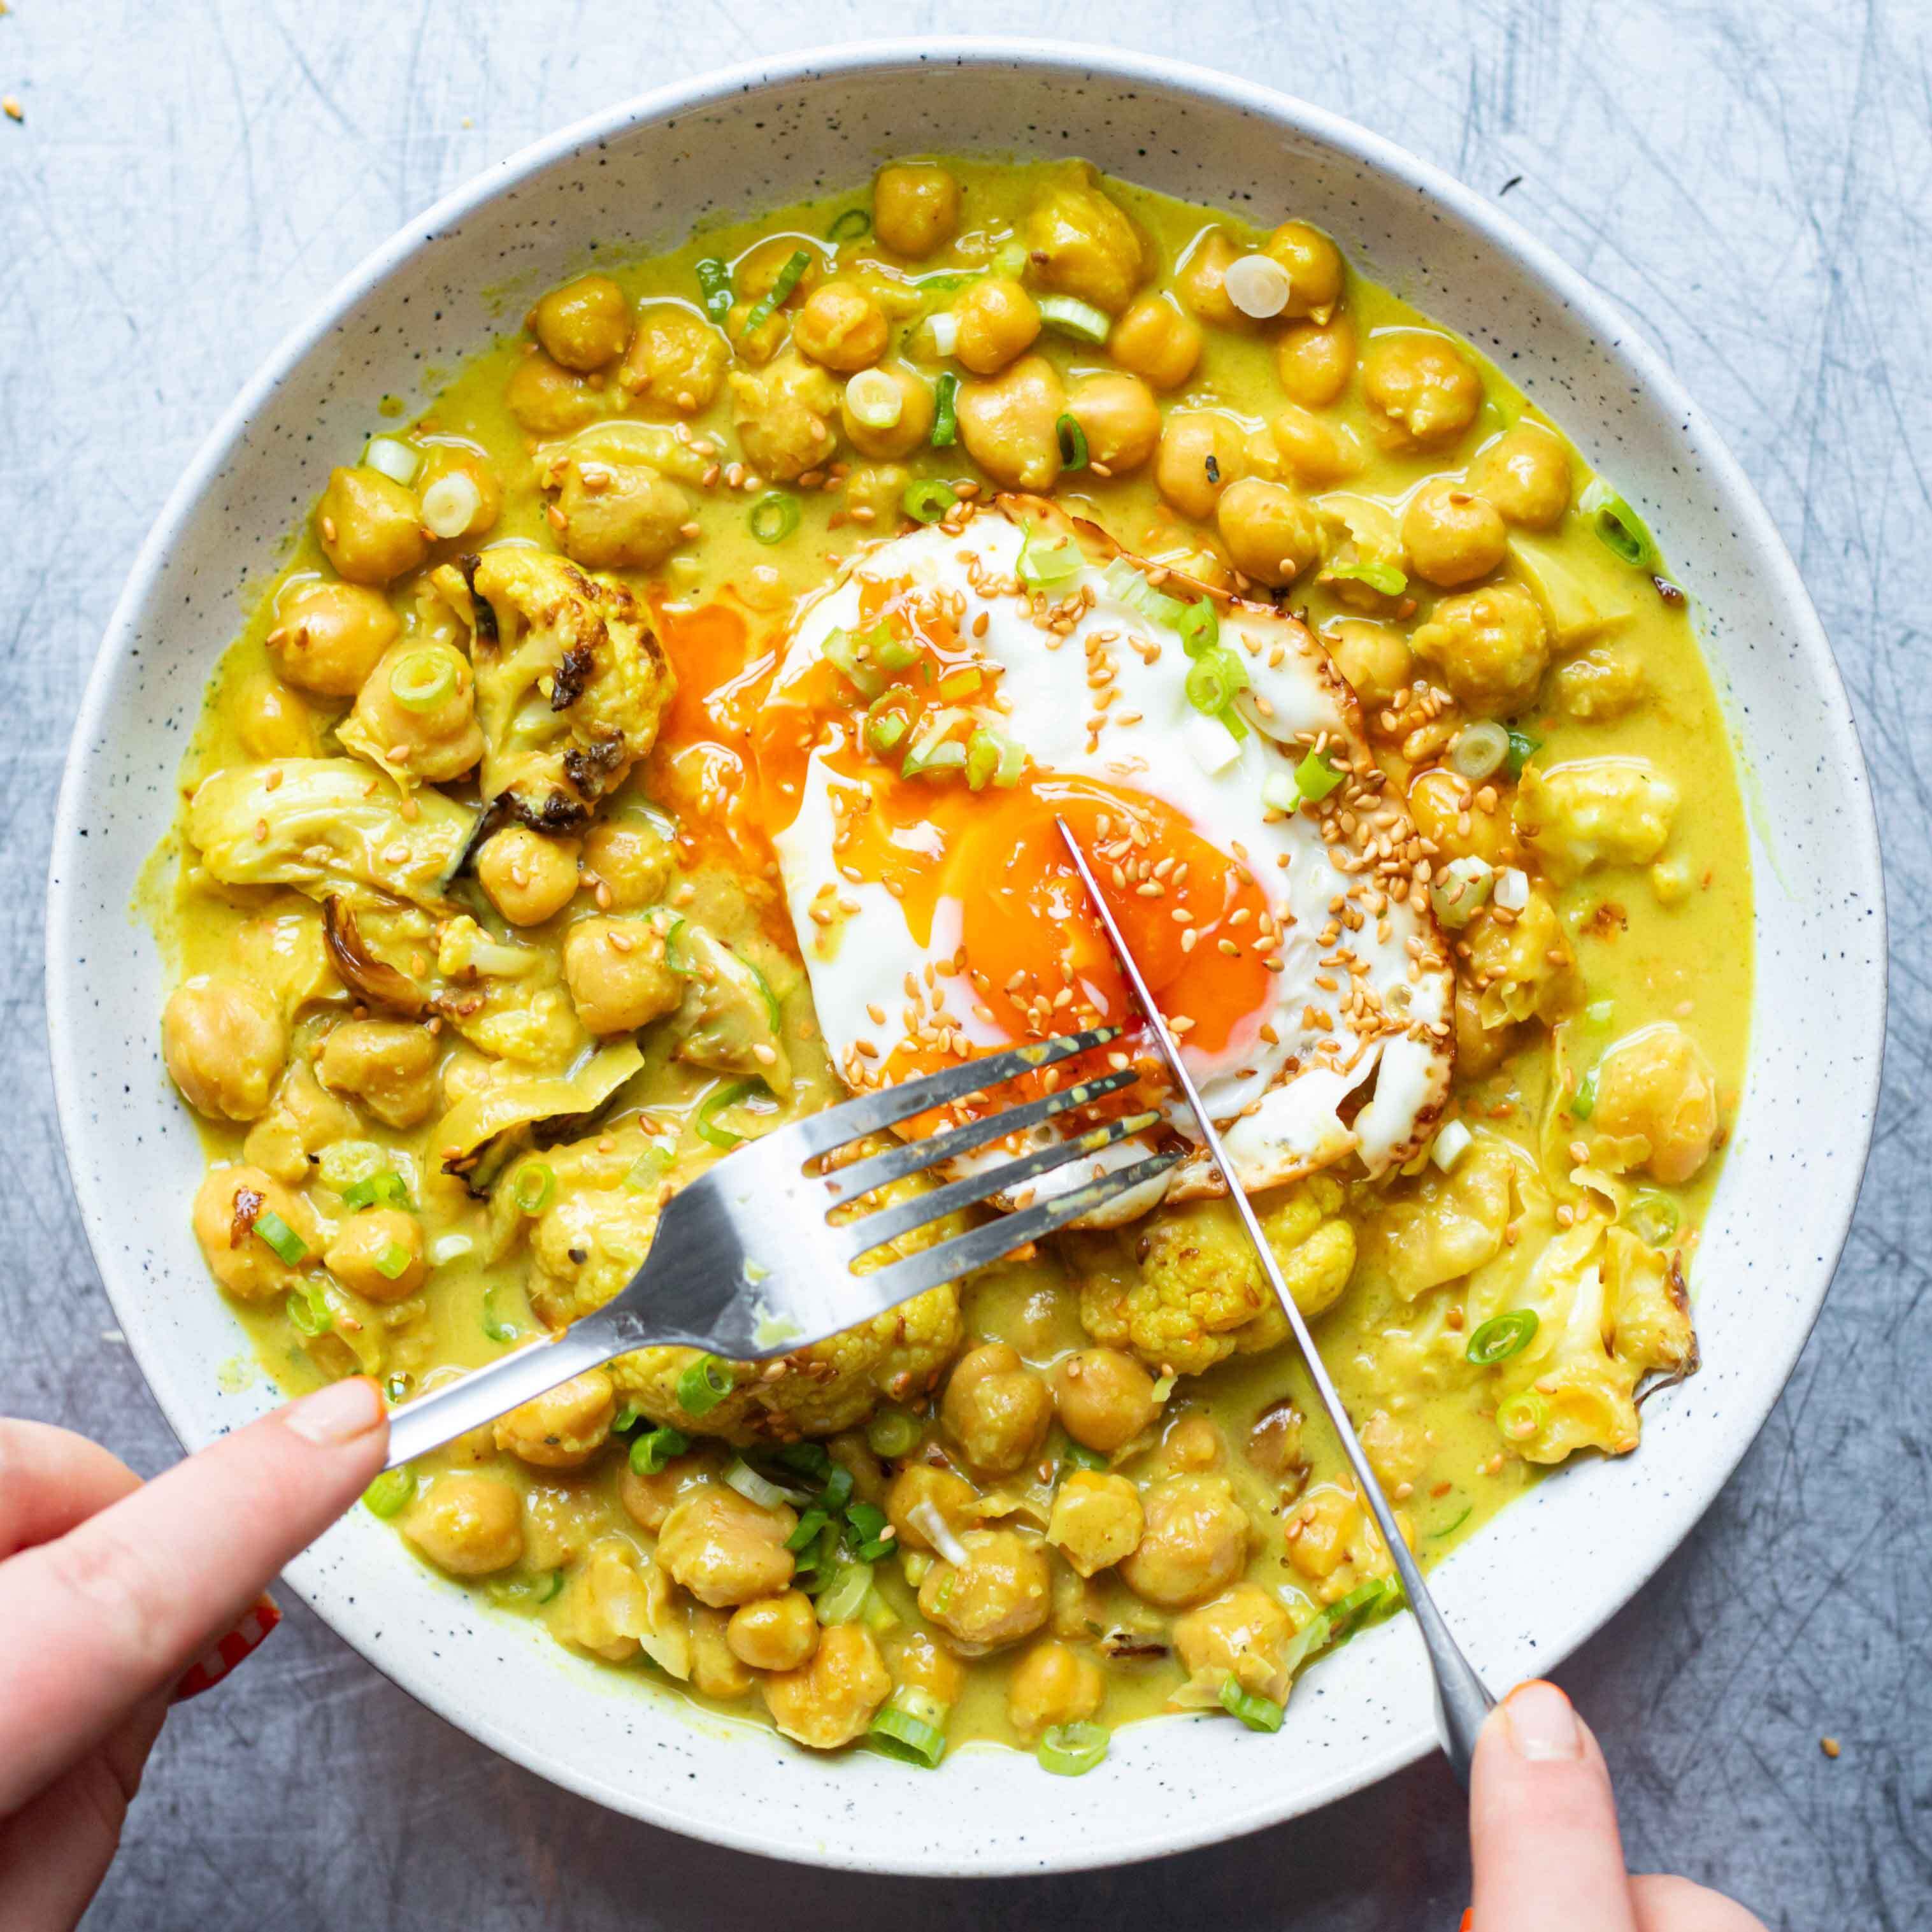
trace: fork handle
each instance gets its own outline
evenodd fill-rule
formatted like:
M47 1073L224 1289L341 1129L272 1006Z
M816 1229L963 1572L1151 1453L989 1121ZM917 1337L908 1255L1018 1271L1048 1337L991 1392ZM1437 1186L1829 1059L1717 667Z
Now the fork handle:
M598 1367L634 1343L615 1323L594 1314L554 1336L534 1342L404 1405L392 1414L387 1469L408 1462L590 1369Z

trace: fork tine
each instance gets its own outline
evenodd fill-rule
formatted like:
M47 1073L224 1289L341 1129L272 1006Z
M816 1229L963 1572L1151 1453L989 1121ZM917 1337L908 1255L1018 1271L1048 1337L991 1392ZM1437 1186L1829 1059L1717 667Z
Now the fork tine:
M1084 1081L1039 1100L974 1120L928 1138L894 1148L824 1177L827 1191L840 1200L850 1202L911 1173L932 1167L988 1142L1022 1131L1072 1108L1084 1106L1135 1083L1138 1070L1130 1066L1096 1081Z
M1121 1118L1079 1135L964 1178L838 1227L855 1257L956 1209L975 1204L998 1192L1009 1192L1034 1178L1156 1125L1162 1118L1157 1109Z
M796 1125L810 1154L819 1154L930 1109L949 1104L1117 1040L1125 1029L1110 1025L1027 1045L946 1069L915 1081L886 1088L808 1117Z
M883 1297L880 1306L890 1306L1000 1258L1015 1248L1056 1229L1166 1172L1184 1158L1180 1151L1166 1152L1106 1174L1067 1195L1016 1214L1004 1216L863 1277L868 1291Z

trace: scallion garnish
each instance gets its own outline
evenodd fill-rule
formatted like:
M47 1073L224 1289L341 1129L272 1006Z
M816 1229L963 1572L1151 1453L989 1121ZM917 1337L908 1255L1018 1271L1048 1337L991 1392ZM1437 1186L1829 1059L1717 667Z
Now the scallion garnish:
M740 1145L746 1137L718 1124L717 1116L724 1110L742 1102L755 1093L761 1082L752 1078L730 1083L714 1090L699 1106L693 1122L699 1136L709 1144L727 1150Z
M1283 1706L1245 1689L1232 1672L1223 1679L1219 1696L1222 1708L1252 1730L1270 1732L1279 1731L1283 1720Z
M741 340L754 335L794 292L810 264L810 257L805 250L795 250L780 269L768 293L752 306L746 316L740 335Z
M735 1385L728 1366L713 1356L704 1354L686 1366L677 1378L674 1393L680 1407L685 1413L694 1418L709 1414L731 1394Z
M830 1520L826 1511L814 1506L802 1512L794 1529L785 1542L785 1548L796 1556L802 1555L815 1543Z
M695 274L700 290L704 310L715 323L723 326L727 321L734 302L730 272L724 260L708 257L695 264Z
M284 1263L292 1266L301 1262L308 1252L306 1244L282 1216L273 1209L264 1208L257 1213L253 1224L253 1231Z
M1681 1223L1680 1211L1676 1202L1666 1194L1646 1189L1634 1196L1625 1216L1633 1232L1647 1245L1656 1249L1663 1246L1678 1231Z
M929 1694L907 1685L896 1690L868 1726L868 1735L875 1748L891 1756L928 1768L936 1768L944 1753L946 1708Z
M852 1621L860 1615L872 1582L873 1573L870 1564L858 1562L839 1566L818 1598L816 1607L818 1622L825 1627Z
M886 689L884 674L864 656L862 644L842 627L835 627L827 632L819 645L821 658L831 664L867 700L877 700Z
M1541 746L1542 740L1512 726L1508 731L1508 748L1504 763L1511 778L1520 778L1528 760Z
M292 1326L302 1335L312 1338L328 1330L333 1327L333 1315L320 1292L312 1288L292 1291L285 1301L285 1312Z
M1490 1366L1514 1357L1526 1348L1539 1330L1540 1319L1534 1310L1525 1308L1511 1310L1482 1322L1469 1336L1466 1349L1466 1359L1480 1366Z
M1063 1474L1070 1470L1102 1472L1108 1468L1108 1459L1106 1454L1070 1439L1060 1454L1059 1465Z
M916 1419L901 1409L882 1408L876 1412L866 1428L866 1441L874 1453L887 1460L897 1460L910 1454L920 1440L921 1428Z
M827 231L827 239L836 244L857 240L870 233L873 225L870 215L862 208L854 208L844 210L833 220Z
M910 701L904 692L885 691L868 706L863 732L866 744L876 754L882 757L900 744L910 726L905 708Z
M1077 544L1070 539L1050 540L1028 526L1016 566L1018 578L1030 589L1044 589L1067 580L1077 574L1084 562Z
M634 1473L643 1477L661 1473L672 1458L685 1454L690 1447L689 1438L682 1432L670 1426L658 1426L643 1432L631 1442L628 1451L629 1466Z
M458 683L458 667L453 654L441 649L430 648L411 652L398 661L392 670L388 680L391 694L405 710L419 713L434 710L454 693Z
M1593 1069L1579 1083L1567 1102L1567 1110L1573 1118L1580 1121L1588 1120L1593 1113L1597 1096L1597 1074Z
M938 381L935 416L929 440L933 447L947 447L955 443L957 438L956 400L959 380L953 371L942 372Z
M406 1184L394 1171L386 1171L352 1181L340 1190L344 1205L353 1212L376 1204L407 1210L412 1206Z
M1235 698L1249 682L1246 666L1233 651L1217 644L1204 647L1190 663L1184 681L1184 689L1190 704L1203 716L1221 720L1238 738L1245 734L1245 725L1236 729L1238 722L1231 710Z
M1003 734L988 727L980 727L973 732L967 746L965 772L970 790L982 790L988 782L1001 789L1012 788L1024 770L1025 752Z
M485 1291L482 1302L481 1324L486 1337L499 1344L506 1344L517 1339L519 1331L514 1324L505 1322L496 1313L494 1304L494 1287Z
M398 1280L406 1273L413 1258L409 1250L400 1242L392 1240L374 1258L374 1264L380 1273L389 1280Z
M798 500L790 494L775 490L765 492L752 506L747 518L752 534L760 543L771 546L782 541L796 530L801 518Z
M1384 596L1400 596L1406 590L1407 579L1404 573L1392 564L1375 559L1358 559L1351 562L1331 562L1326 566L1326 574L1330 579L1360 581Z
M1295 769L1294 780L1298 794L1305 802L1318 802L1330 796L1342 782L1344 774L1324 752L1310 750Z
M1092 1770L1105 1760L1108 1748L1108 1733L1103 1727L1088 1720L1050 1726L1042 1736L1037 1750L1038 1760L1042 1769L1057 1775L1078 1776Z
M547 1604L555 1599L564 1587L565 1578L563 1570L560 1568L550 1572L536 1600L539 1605Z
M385 1520L394 1518L413 1498L416 1489L416 1479L412 1470L406 1466L381 1472L365 1490L362 1499L366 1507L375 1515Z
M612 1434L620 1436L626 1435L635 1426L641 1418L640 1412L633 1402L626 1400L620 1406L614 1417L611 1426Z
M1071 413L1064 413L1057 419L1056 430L1063 471L1085 469L1089 461L1089 446L1085 432L1078 421Z
M524 1214L533 1216L541 1213L550 1202L555 1193L555 1174L551 1167L541 1162L528 1162L518 1168L512 1180L511 1193L513 1203Z
M1495 1417L1498 1430L1510 1442L1521 1442L1535 1435L1543 1429L1547 1420L1547 1406L1541 1396L1532 1389L1521 1392L1499 1405Z
M1650 570L1660 562L1655 544L1646 526L1626 501L1600 477L1592 480L1580 497L1577 507L1601 542L1624 562L1632 568Z
M920 524L930 525L940 522L957 504L958 499L951 486L938 479L927 478L910 484L902 494L901 504L906 514Z
M1480 719L1468 724L1458 734L1450 748L1449 761L1454 771L1472 784L1482 784L1506 764L1510 751L1510 735L1498 724Z
M1048 294L1036 298L1042 325L1091 344L1106 344L1113 325L1108 313L1094 305L1070 296Z
M1219 640L1218 613L1211 601L1204 598L1184 605L1175 626L1186 656L1196 658L1217 645Z

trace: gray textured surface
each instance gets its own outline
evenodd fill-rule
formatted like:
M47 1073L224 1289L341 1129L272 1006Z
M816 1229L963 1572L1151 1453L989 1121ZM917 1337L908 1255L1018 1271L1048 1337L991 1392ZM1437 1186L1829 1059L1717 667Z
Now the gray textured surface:
M1873 1167L1840 1278L1788 1394L1715 1510L1643 1598L1559 1675L1597 1726L1618 1778L1630 1858L1724 1884L1779 1928L1919 1926L1932 1916L1932 1307L1925 1083L1932 1030L1923 940L1932 884L1932 719L1922 595L1932 419L1922 325L1932 214L1932 36L1922 7L1734 0L1568 6L1471 0L1420 4L1114 0L1112 38L1254 76L1358 118L1494 194L1523 222L1622 302L1720 424L1790 542L1840 653L1882 803L1895 959L1888 1075ZM862 0L820 26L810 11L605 0L509 4L16 0L0 23L0 91L20 97L26 124L0 123L0 1078L14 1110L0 1408L84 1429L148 1472L174 1449L112 1326L66 1190L45 1063L39 930L47 812L81 686L127 563L190 452L259 358L354 262L423 203L538 134L655 84L819 38L922 29L1079 34L1093 13L1049 0L985 0L974 12ZM598 1811L498 1761L410 1702L298 1607L260 1661L169 1726L94 1926L688 1926L931 1924L1453 1928L1467 1890L1458 1800L1445 1772L1427 1765L1313 1818L1227 1847L1120 1874L972 1887L799 1873L689 1844Z

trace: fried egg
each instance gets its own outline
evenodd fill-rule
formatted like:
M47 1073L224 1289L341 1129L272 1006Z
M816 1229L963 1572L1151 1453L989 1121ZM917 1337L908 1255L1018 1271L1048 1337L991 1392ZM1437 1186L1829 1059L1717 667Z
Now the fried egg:
M860 1093L1027 1040L1133 1018L1130 996L1054 822L1063 818L1087 852L1246 1188L1273 1186L1352 1156L1374 1174L1419 1151L1447 1094L1453 1054L1452 980L1414 824L1368 751L1357 701L1305 626L1272 607L1229 598L1119 551L1102 533L1036 499L1008 498L870 547L794 616L754 735L762 808L827 1046L844 1083ZM1101 1214L1127 1219L1161 1196L1219 1191L1213 1166L1200 1154ZM1142 1136L1059 1168L1010 1207L1024 1205L1147 1154ZM1153 1140L1199 1135L1150 1060L1132 1102L1162 1110ZM1076 1134L1092 1118L1065 1114L1036 1132ZM1010 1159L1010 1144L968 1160Z

